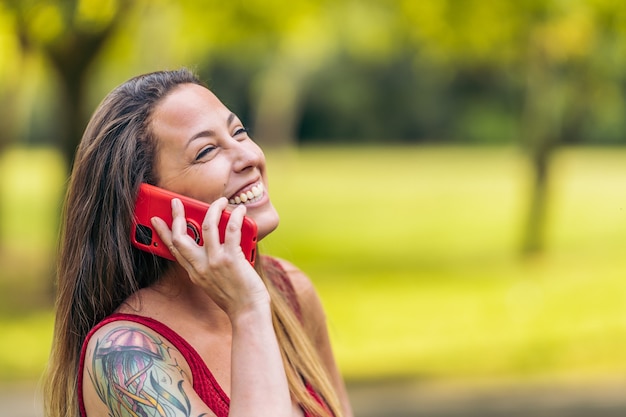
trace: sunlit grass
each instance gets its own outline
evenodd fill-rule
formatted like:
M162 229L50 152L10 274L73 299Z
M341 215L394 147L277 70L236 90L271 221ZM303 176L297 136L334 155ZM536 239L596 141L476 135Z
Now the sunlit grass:
M20 250L24 252L44 250L55 246L58 220L60 209L60 197L65 175L65 169L63 161L58 152L50 148L13 148L0 155L0 226L0 244L8 246L13 250Z
M49 355L53 321L52 312L36 313L20 317L0 317L0 381L39 379Z
M429 272L427 282L408 272L382 281L376 279L376 272L347 276L348 283L339 286L325 281L319 286L328 307L336 349L345 372L351 378L418 375L424 377L484 377L539 376L557 373L581 373L600 377L624 371L625 313L622 277L623 265L592 264L573 260L533 265L524 271L528 276L510 266L472 270L470 265L456 269Z
M312 148L286 153L268 152L271 196L281 215L281 227L262 244L266 252L291 259L312 277L326 306L332 338L340 366L349 379L412 376L428 378L525 377L552 375L579 375L599 378L626 372L626 294L624 287L626 236L626 194L620 185L626 181L626 150L565 150L555 159L546 254L525 259L519 257L518 248L528 190L528 167L522 155L513 149L393 148ZM49 312L38 318L4 319L0 349L0 378L37 377L37 370L42 368L49 348L52 324Z

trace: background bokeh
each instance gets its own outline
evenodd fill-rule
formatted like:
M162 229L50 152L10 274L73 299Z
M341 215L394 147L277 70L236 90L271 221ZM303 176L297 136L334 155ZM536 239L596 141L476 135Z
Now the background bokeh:
M91 112L108 91L136 74L163 69L191 67L248 126L268 157L272 197L281 214L281 227L263 243L263 251L290 259L311 276L324 300L335 350L360 416L391 415L387 403L396 405L398 415L442 415L433 410L463 404L448 415L512 415L537 398L556 392L562 409L577 408L579 416L626 411L626 402L611 394L626 382L626 294L622 280L626 269L626 117L626 3L619 0L290 0L239 1L187 0L0 0L0 400L24 402L15 387L35 388L46 362L52 334L55 252L62 198L74 150ZM494 398L506 405L492 413L478 410ZM580 401L593 405L593 410L581 413ZM31 400L23 416L34 415Z

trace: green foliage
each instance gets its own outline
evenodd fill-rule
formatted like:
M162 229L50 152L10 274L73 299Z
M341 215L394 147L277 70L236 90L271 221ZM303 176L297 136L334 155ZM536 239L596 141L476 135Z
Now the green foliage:
M623 143L624 76L626 67L626 8L621 2L590 0L567 1L545 0L506 1L454 0L393 1L375 0L364 2L295 0L286 5L283 1L224 2L190 0L126 1L26 1L4 0L0 5L1 56L0 101L8 110L0 120L4 141L27 140L39 143L59 142L64 135L57 103L69 94L81 107L69 109L80 122L71 135L78 137L86 116L113 86L138 73L181 66L194 67L225 96L235 109L240 109L259 140L266 143L311 142L412 142L509 143L516 140L532 148L545 143ZM46 129L30 130L30 126L48 125L53 133L46 135ZM20 102L16 111L7 103ZM69 88L52 87L61 81ZM41 90L51 97L41 101Z

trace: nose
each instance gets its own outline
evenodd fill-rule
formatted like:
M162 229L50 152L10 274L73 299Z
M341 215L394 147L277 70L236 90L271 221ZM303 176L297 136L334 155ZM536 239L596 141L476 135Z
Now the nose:
M236 172L240 172L252 167L258 167L263 164L264 158L264 154L258 145L249 139L241 142L236 142L234 149L234 159L233 168Z

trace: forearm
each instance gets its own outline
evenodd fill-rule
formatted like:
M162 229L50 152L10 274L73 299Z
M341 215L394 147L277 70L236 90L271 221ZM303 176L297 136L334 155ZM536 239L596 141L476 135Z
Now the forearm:
M259 309L239 315L232 322L232 357L231 368L232 376L230 416L268 416L277 417L290 415L291 409L291 400L283 363L272 323L270 307L268 305Z

